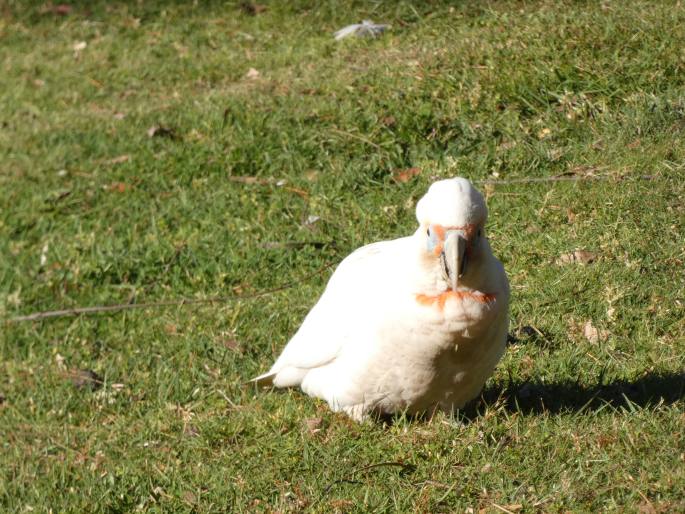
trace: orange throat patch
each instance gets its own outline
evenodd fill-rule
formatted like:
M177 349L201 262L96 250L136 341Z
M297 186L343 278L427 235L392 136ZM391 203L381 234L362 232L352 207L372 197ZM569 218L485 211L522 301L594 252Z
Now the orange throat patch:
M446 291L440 294L432 296L423 294L417 294L416 299L419 304L426 306L437 306L440 310L444 309L446 303L449 299L453 299L459 301L471 300L484 305L488 305L496 300L496 293L484 293L477 291Z

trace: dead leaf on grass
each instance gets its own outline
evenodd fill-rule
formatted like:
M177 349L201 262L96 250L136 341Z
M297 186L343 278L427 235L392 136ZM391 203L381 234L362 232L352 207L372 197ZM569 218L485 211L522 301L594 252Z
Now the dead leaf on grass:
M417 176L421 173L421 169L417 167L411 167L413 168L400 169L393 171L392 176L393 180L398 183L405 183L412 179L413 177Z
M548 128L544 128L540 130L537 135L538 139L542 140L550 136L551 132L552 131Z
M154 125L148 129L147 132L148 137L164 137L172 139L177 139L177 135L175 131L171 128L160 125Z
M549 150L547 154L550 160L554 162L558 161L563 155L564 154L564 150L560 148L557 148Z
M245 1L240 4L241 9L247 14L254 16L266 11L269 8L265 5L264 5L249 1Z
M66 371L65 359L61 354L57 353L56 355L55 353L55 361L58 368L59 369L63 371Z
M246 74L245 76L247 79L254 80L260 77L260 72L254 68L250 68Z
M644 499L638 506L637 512L640 514L662 514L670 512L683 511L677 507L679 506L666 502L662 503L658 502L654 503L647 498L642 495ZM685 506L685 505L681 504L680 507Z
M232 351L236 351L237 352L242 353L240 345L234 335L228 335L222 339L222 345L226 348Z
M328 502L333 512L345 512L351 509L351 507L355 505L354 501L343 499L337 500L332 500Z
M586 339L590 342L594 344L595 343L606 341L608 337L608 332L605 330L599 329L593 325L592 321L588 319L583 326L583 334Z
M106 163L110 164L119 164L127 162L131 159L130 155L121 155L111 159Z
M120 182L114 182L105 188L111 192L124 193L128 187L126 183Z
M309 193L308 192L298 188L292 187L285 187L284 189L297 195L305 199L309 197Z
M576 219L576 215L571 208L568 208L567 211L567 221L569 225L574 223Z
M73 370L69 373L71 381L77 389L89 389L94 391L102 387L104 381L102 377L92 370L88 369L81 369L77 370Z
M597 439L597 445L601 448L605 448L613 446L616 442L616 437L614 437L610 435L600 435Z
M521 358L520 362L520 366L522 370L528 372L533 370L535 366L535 360L531 357L528 355L526 355Z
M194 438L199 436L199 431L194 425L190 424L186 424L183 430L183 434L184 436Z
M66 16L70 14L73 10L72 6L68 4L62 4L52 5L50 2L41 8L40 11L41 14L52 14L62 16Z
M185 491L182 495L183 500L187 503L191 505L195 504L197 500L196 496L193 492L189 491Z
M488 200L495 194L495 185L490 183L486 183L483 187L485 193L485 197L487 201Z
M129 17L128 17L123 20L123 25L128 28L136 29L140 27L141 18Z
M558 265L577 264L581 264L585 265L590 264L596 261L598 256L595 253L585 250L578 249L570 253L560 255L556 262Z
M305 424L309 434L314 435L318 433L322 430L323 418L319 417L311 418L305 420Z

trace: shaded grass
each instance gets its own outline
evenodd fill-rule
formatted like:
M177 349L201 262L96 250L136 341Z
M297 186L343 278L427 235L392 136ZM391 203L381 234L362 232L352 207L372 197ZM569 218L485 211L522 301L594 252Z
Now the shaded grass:
M457 415L358 426L296 392L262 393L241 384L268 366L322 290L327 274L262 299L2 326L0 388L0 504L3 510L104 511L455 511L504 508L525 511L682 510L685 485L683 426L683 301L683 129L685 125L683 11L673 3L630 2L616 4L517 2L372 5L294 2L251 17L235 3L73 3L73 13L61 18L25 2L8 2L0 19L3 72L0 76L0 310L5 316L64 307L256 292L298 279L372 241L404 235L414 229L413 205L433 179L459 174L475 180L593 173L613 177L603 181L498 185L489 191L489 235L513 282L512 329L533 325L540 334L517 339L485 389L483 403ZM394 30L379 40L333 42L329 33L359 17L391 22ZM75 388L69 377L72 369L95 369L105 380L97 391ZM578 247L599 254L590 266L557 266L557 257ZM581 332L586 320L609 333L605 341L591 344ZM396 185L391 173L414 165L424 170L414 181ZM227 179L241 175L285 181L285 185L251 185ZM147 130L157 124L171 129L175 137L148 137ZM296 249L266 243L325 242ZM316 434L303 421L321 417ZM261 73L255 80L245 78L250 67Z

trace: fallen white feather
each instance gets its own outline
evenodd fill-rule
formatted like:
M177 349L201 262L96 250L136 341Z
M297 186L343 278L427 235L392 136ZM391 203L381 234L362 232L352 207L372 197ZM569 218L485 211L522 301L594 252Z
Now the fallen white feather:
M334 33L335 40L340 40L353 35L360 37L375 37L381 35L386 30L390 28L390 25L386 24L376 24L369 20L363 20L362 23L349 25L341 29Z

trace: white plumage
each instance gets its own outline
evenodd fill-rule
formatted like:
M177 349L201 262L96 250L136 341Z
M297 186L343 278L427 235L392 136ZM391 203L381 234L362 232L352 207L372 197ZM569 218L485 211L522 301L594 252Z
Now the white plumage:
M412 236L363 246L343 260L331 278L324 292L268 373L254 379L256 383L285 387L300 386L306 394L326 400L334 411L342 411L359 421L371 413L422 412L460 408L478 395L504 351L508 326L509 286L503 266L493 255L484 232L487 210L482 195L464 178L454 178L434 183L417 205L418 230Z

